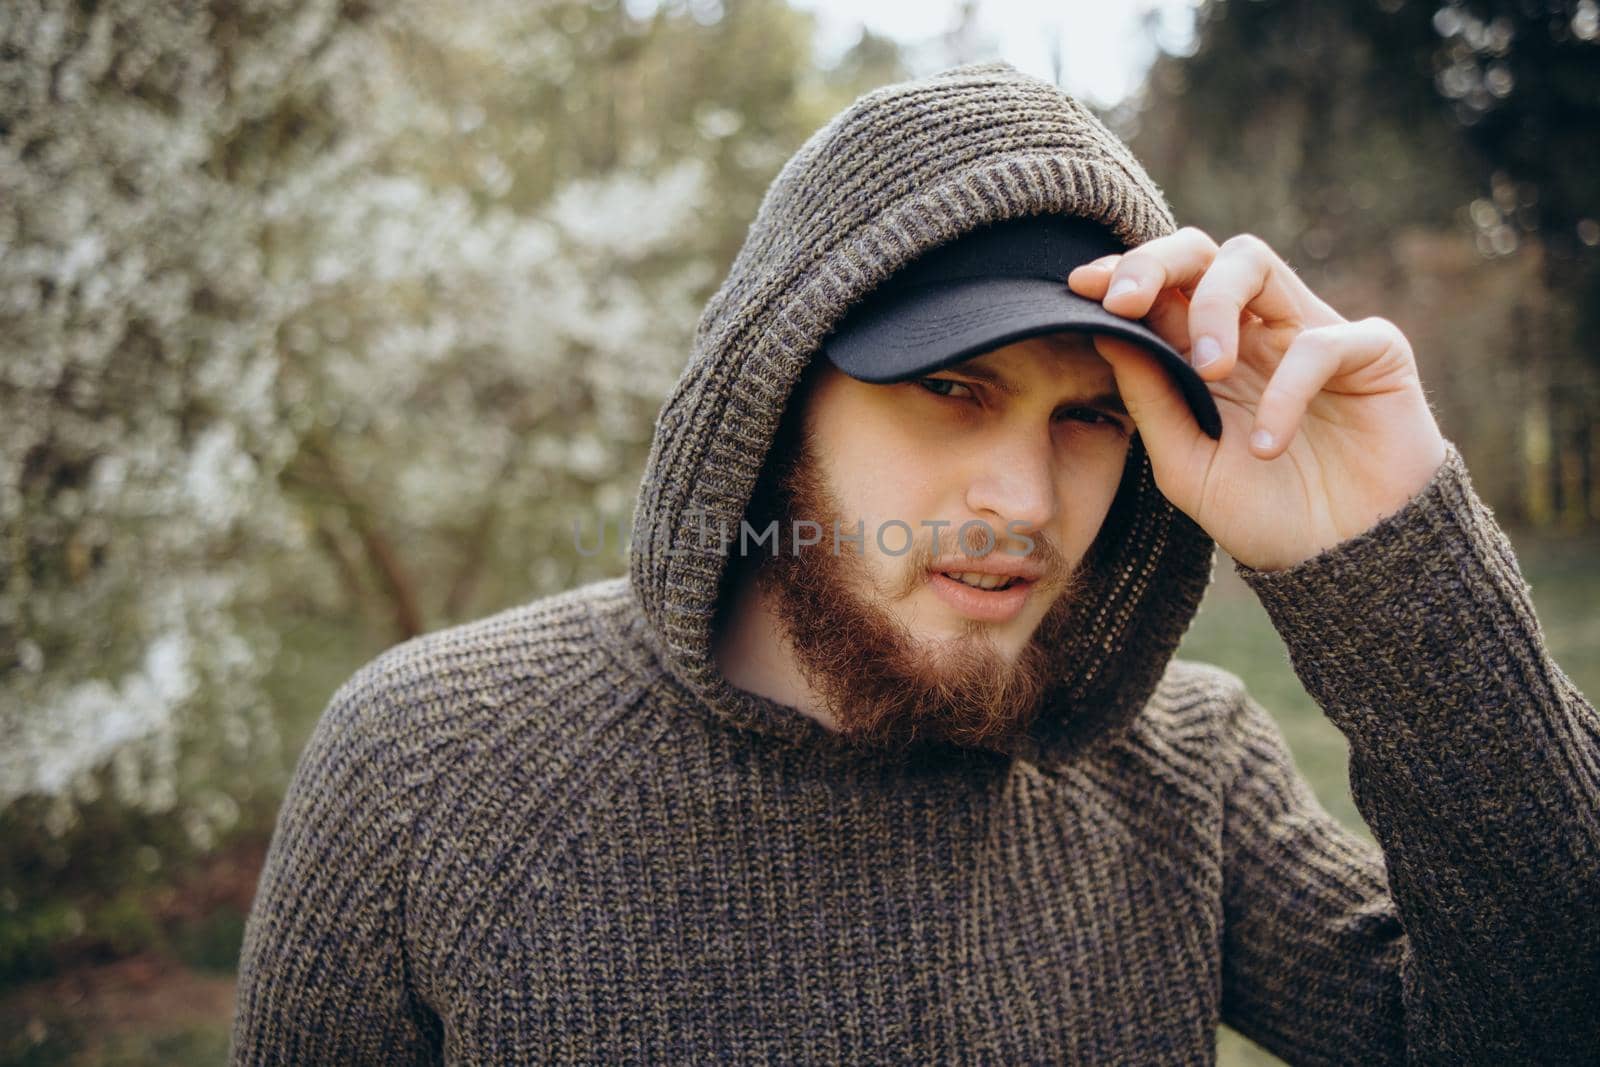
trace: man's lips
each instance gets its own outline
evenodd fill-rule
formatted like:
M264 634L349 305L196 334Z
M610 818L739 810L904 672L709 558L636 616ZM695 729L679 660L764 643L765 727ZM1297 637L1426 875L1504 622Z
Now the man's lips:
M992 555L981 558L963 556L953 557L937 562L930 568L931 572L948 575L974 574L1033 582L1038 582L1043 576L1042 569L1030 561L1020 557L996 558Z
M1004 623L1016 617L1023 609L1038 582L1035 578L995 570L979 571L969 565L974 561L960 564L964 569L949 573L983 573L1000 575L1012 579L1010 584L1004 588L988 590L969 585L945 572L935 570L929 574L929 586L945 604L962 615L974 620L993 623Z

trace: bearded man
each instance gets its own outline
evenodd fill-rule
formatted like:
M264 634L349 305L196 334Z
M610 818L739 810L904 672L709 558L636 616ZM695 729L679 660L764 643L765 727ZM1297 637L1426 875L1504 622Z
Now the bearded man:
M1180 229L1139 163L1088 111L1054 87L1001 64L976 64L868 93L807 141L774 181L727 280L706 306L686 368L660 414L635 516L629 573L403 644L362 670L336 694L300 760L258 888L241 959L233 1063L1210 1063L1224 1021L1292 1063L1579 1062L1600 1046L1591 1000L1600 982L1600 723L1548 654L1510 547L1431 415L1406 338L1387 321L1345 321L1259 240ZM1312 797L1272 720L1226 669L1173 658L1209 581L1219 544L1264 604L1309 692L1350 742L1352 791L1377 844L1343 830Z

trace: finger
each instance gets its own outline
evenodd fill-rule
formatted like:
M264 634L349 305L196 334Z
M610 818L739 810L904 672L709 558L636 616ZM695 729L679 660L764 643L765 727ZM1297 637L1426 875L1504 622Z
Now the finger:
M1405 340L1396 326L1382 319L1373 318L1351 323L1341 323L1302 331L1287 350L1257 402L1249 443L1252 453L1265 460L1281 455L1295 435L1310 404L1332 379L1353 374L1370 365L1391 363Z
M1153 462L1158 462L1158 457L1181 455L1203 435L1181 393L1169 374L1143 346L1097 333L1092 338L1097 351L1111 365L1120 395L1143 440Z
M1108 287L1112 272L1116 264L1121 259L1120 254L1112 254L1074 268L1069 274L1067 280L1070 289L1081 296L1098 301L1103 298Z
M1143 321L1163 339L1181 353L1188 354L1190 349L1189 318L1189 299L1180 289L1169 288L1162 291Z
M1208 272L1199 280L1190 303L1189 333L1194 341L1190 362L1210 381L1230 374L1237 361L1241 317L1247 308L1269 325L1306 319L1310 310L1304 297L1310 295L1293 271L1270 247L1256 237L1245 235L1224 241Z
M1161 291L1170 288L1184 289L1197 283L1217 255L1217 245L1207 234L1193 227L1185 227L1172 234L1145 243L1123 255L1113 270L1110 282L1102 302L1106 309L1124 317L1138 319L1147 316Z
M1180 352L1186 352L1189 346L1188 319L1188 301L1184 291L1177 288L1161 289L1144 321L1159 335ZM1121 255L1111 255L1076 268L1068 276L1069 287L1080 296L1101 301L1106 294L1114 268L1121 259Z

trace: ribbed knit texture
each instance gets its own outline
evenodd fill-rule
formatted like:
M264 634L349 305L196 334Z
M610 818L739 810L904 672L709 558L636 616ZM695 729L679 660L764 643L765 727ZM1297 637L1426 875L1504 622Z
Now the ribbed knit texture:
M1351 743L1354 796L1383 851L1340 828L1298 776L1274 722L1226 670L1172 658L1211 575L1213 544L1158 494L1138 445L1092 561L1089 605L1063 658L1079 666L1025 742L999 751L935 748L908 759L848 746L804 715L729 686L710 656L712 616L726 559L698 545L699 515L737 528L789 392L823 336L856 299L919 253L986 221L1052 211L1098 218L1132 244L1172 228L1159 194L1115 137L1060 91L1001 64L971 65L868 94L807 142L774 182L726 283L707 306L687 369L660 416L637 513L630 573L403 644L366 667L337 692L299 761L262 874L241 960L232 1063L1208 1063L1223 1020L1295 1063L1592 1062L1600 1032L1588 1002L1600 988L1600 728L1594 711L1549 658L1508 542L1474 493L1455 446L1427 489L1373 530L1283 573L1240 572L1262 598L1304 683Z

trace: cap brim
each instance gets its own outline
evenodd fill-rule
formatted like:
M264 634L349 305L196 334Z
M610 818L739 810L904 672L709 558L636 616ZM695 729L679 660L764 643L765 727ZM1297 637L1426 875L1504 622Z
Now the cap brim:
M1178 386L1202 430L1213 439L1221 439L1221 416L1205 383L1182 356L1144 323L1114 315L1097 302L1073 294L1062 280L1006 277L965 280L926 286L899 294L890 303L870 303L856 309L822 347L828 358L847 375L872 383L896 382L944 368L1007 344L1051 332L1101 333L1136 343L1152 352Z

